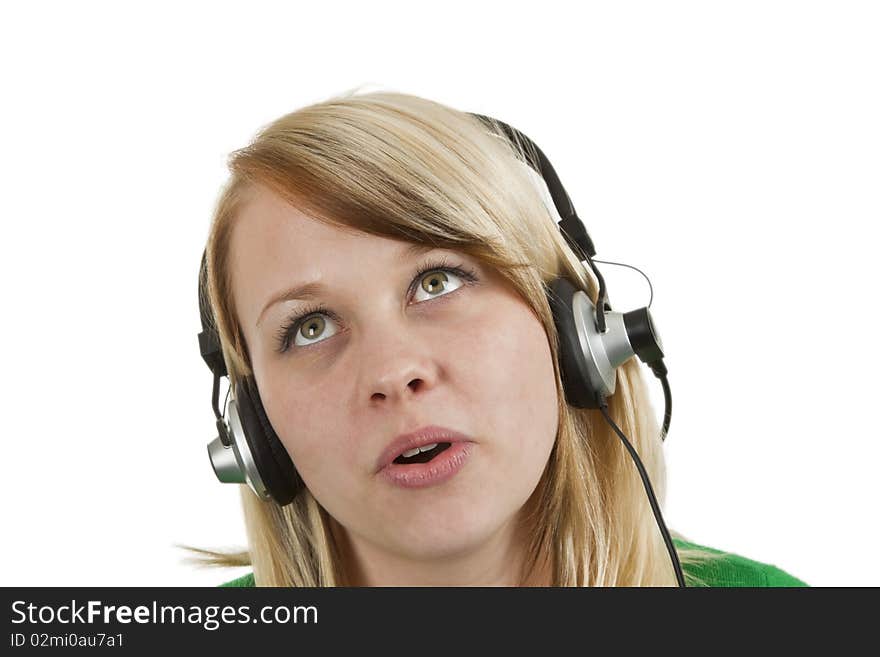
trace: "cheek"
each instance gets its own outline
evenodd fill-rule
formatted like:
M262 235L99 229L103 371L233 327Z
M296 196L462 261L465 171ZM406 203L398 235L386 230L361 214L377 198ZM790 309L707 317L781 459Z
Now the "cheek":
M353 452L346 448L345 429L339 422L338 398L334 404L334 397L323 391L310 388L307 392L291 377L282 374L277 381L269 380L261 384L261 391L265 385L268 392L262 400L272 426L306 484L313 491L322 488L321 482L330 482L342 472L352 467Z
M518 452L522 458L515 461L521 467L523 460L546 459L555 439L558 425L558 408L557 391L551 350L543 325L526 307L518 303L511 303L497 309L479 335L482 342L469 353L472 359L467 366L475 380L472 389L480 392L474 407L485 413L486 428L503 448Z

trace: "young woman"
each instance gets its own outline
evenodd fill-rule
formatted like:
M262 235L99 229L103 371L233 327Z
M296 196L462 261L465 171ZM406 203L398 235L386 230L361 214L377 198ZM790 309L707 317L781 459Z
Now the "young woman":
M297 494L286 505L263 499L241 485L249 550L231 554L199 549L208 563L252 567L252 573L225 586L676 586L676 573L632 458L598 410L567 405L558 364L559 342L547 296L547 281L564 275L596 302L598 285L568 245L525 162L522 148L468 113L408 94L376 92L341 96L303 108L274 121L229 159L231 176L219 200L208 240L202 293L209 300L233 394L259 399L262 429L277 436L279 456L295 464ZM659 500L664 499L665 473L661 434L637 358L618 366L616 389L606 408L639 455ZM692 543L671 531L688 586L806 585L780 569Z

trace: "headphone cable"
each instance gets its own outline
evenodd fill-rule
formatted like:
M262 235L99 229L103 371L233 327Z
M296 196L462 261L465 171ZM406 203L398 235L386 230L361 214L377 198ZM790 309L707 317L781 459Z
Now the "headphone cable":
M662 517L661 512L645 469L638 455L626 437L609 415L607 404L600 394L598 398L599 408L606 420L612 427L621 439L632 458L638 470L647 493L656 520L664 540L674 568L679 587L686 588L684 577L678 557L670 536ZM664 384L664 391L668 390L668 384L665 376L660 379ZM669 420L670 415L668 407L666 416Z

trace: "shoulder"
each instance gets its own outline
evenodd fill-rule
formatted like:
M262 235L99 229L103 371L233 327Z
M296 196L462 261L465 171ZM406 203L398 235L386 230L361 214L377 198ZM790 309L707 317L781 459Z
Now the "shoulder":
M255 587L254 577L252 572L218 585L218 587Z
M808 584L773 564L756 561L734 553L724 551L676 538L672 541L680 551L683 570L701 581L703 586L714 587L808 587ZM705 559L697 557L688 558L696 552L700 552L706 555Z

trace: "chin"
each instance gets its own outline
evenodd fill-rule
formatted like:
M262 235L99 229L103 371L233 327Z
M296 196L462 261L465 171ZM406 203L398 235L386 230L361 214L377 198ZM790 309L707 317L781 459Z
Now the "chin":
M439 518L424 517L414 522L407 522L403 532L397 534L394 539L400 553L416 560L432 560L453 557L470 552L489 539L500 527L477 516L476 509L472 509L468 518Z

